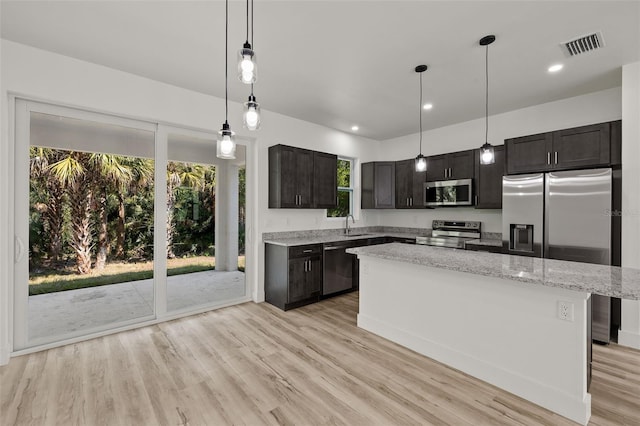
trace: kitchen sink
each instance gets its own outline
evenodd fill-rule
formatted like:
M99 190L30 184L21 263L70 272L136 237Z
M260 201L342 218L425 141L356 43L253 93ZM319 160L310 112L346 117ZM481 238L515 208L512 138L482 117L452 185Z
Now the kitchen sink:
M347 237L353 237L366 236L373 235L369 233L351 233L353 234L344 235Z

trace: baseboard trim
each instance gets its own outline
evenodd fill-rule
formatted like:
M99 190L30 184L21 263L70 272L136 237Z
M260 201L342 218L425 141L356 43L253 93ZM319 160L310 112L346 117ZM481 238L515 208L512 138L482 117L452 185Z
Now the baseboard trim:
M618 345L624 346L640 350L640 335L629 331L619 330L618 333Z
M583 425L588 423L591 412L591 395L587 392L583 398L577 397L560 390L538 382L532 377L528 377L504 369L487 361L473 357L451 348L400 329L390 324L359 313L356 324L361 328L408 348L428 357L473 376L568 418Z

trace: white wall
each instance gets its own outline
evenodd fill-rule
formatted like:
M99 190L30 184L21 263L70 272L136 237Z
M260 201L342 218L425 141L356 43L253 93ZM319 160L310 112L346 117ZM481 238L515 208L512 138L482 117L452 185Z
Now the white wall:
M640 189L640 136L640 61L623 67L622 124L622 181L623 185L622 204L622 266L640 268ZM640 301L622 301L622 323L619 335L619 343L628 346L640 349Z
M489 141L495 145L503 144L504 139L601 122L616 120L622 118L621 105L621 87L602 91L491 116L489 120ZM397 211L375 211L370 216L375 217L378 224L393 226L417 226L430 227L433 219L481 220L484 232L502 232L501 210L478 210L470 208L443 208L422 211L401 210ZM432 155L462 150L479 148L484 142L485 119L481 118L470 121L428 131L423 133L423 155ZM418 152L418 133L383 142L382 149L386 146L394 148L385 152L385 158L397 160L415 157ZM428 111L423 119L428 122Z
M13 207L11 149L13 143L8 124L12 119L8 110L9 94L59 104L206 131L217 132L224 119L224 100L112 69L19 44L2 39L0 101L3 105L1 120L0 167L0 364L7 361L11 322L10 308L12 280L13 232L11 226ZM376 158L379 143L278 114L263 110L263 125L258 133L248 133L241 128L241 104L230 102L229 120L233 130L244 140L248 140L247 191L248 214L247 235L247 279L255 301L263 300L263 249L260 236L266 231L338 227L341 223L325 219L323 210L298 211L284 210L268 210L267 205L268 177L267 146L279 143L315 149L369 161Z
M224 100L119 71L8 41L1 40L0 101L0 243L0 364L6 361L9 346L10 308L12 277L13 233L11 228L13 204L10 123L12 119L8 106L9 94L102 112L207 131L217 132L224 118ZM416 157L417 134L381 143L263 110L263 128L255 134L244 132L241 126L241 104L230 102L230 123L240 137L249 140L247 175L247 199L251 215L247 227L247 276L254 300L263 301L264 248L260 238L263 232L341 227L341 221L325 218L324 210L267 209L268 172L267 147L279 143L314 149L357 158L363 162L379 159L402 159ZM505 138L621 118L621 90L616 88L605 91L494 116L490 120L490 138L496 145ZM487 232L501 232L500 212L462 209L407 212L366 210L356 215L358 225L429 226L432 219L446 217L483 220ZM423 153L427 155L479 147L483 138L483 120L479 119L423 133ZM625 166L640 163L638 159L631 158ZM630 197L637 203L640 197L635 191Z

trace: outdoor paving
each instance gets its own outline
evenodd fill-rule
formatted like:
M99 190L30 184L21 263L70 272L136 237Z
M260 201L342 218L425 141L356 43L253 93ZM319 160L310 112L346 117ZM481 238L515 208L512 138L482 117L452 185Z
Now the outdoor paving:
M29 301L29 340L46 338L50 341L55 341L54 337L69 334L79 334L83 330L91 330L108 324L122 322L146 316L153 315L153 279L102 286L30 296ZM167 277L167 308L169 312L236 299L245 295L245 277L243 272L205 271Z

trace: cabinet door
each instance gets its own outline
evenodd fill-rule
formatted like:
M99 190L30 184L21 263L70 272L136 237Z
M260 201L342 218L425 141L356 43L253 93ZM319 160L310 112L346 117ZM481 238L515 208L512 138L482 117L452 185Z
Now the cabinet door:
M296 148L282 145L277 145L269 147L269 208L293 208L297 207L297 189L296 174L297 164Z
M374 190L375 208L395 208L395 162L375 162L374 177L375 185Z
M439 155L427 157L427 181L439 181L448 179L448 161L446 155Z
M410 200L413 195L413 180L414 166L415 162L412 160L405 160L401 161L397 161L395 165L395 193L396 197L395 202L395 208L399 209L410 208L411 204Z
M297 183L297 192L299 197L298 208L309 208L313 207L313 184L314 158L313 151L302 149L296 149L296 173L294 178Z
M361 166L361 209L371 209L375 208L374 195L374 167L375 163L372 162L368 163L363 163Z
M509 139L505 140L507 169L507 174L513 174L544 171L551 168L552 132Z
M319 295L322 289L323 274L322 265L322 259L320 256L309 258L309 267L307 273L306 287L307 297L312 297L316 295Z
M427 172L416 172L414 168L415 166L415 161L411 159L412 166L412 170L413 186L411 196L411 207L415 209L421 209L425 208L424 203L424 183L426 182Z
M314 187L313 185L314 208L335 208L337 205L337 155L319 152L314 152L313 173Z
M302 258L289 259L288 292L288 303L292 303L298 301L303 300L308 297L307 284L307 273L309 258L306 257Z
M502 209L502 178L504 174L505 166L505 149L504 145L494 146L495 161L494 164L484 165L480 165L480 149L476 149L475 156L476 169L475 176L476 204L475 208L482 209Z
M448 155L449 179L471 179L474 175L474 150L468 150L466 151L455 152Z
M552 161L554 169L566 169L607 165L609 164L610 154L610 123L602 123L593 125L585 126L553 132L553 140Z

